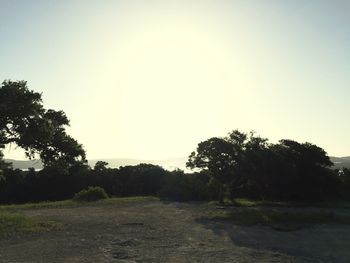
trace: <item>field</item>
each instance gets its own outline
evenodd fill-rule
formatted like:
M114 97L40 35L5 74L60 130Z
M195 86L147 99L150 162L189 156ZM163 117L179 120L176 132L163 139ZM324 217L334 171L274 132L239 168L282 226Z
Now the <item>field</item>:
M290 207L271 204L264 206L252 203L242 202L240 206L221 207L215 204L191 202L187 203L167 202L151 197L139 197L135 198L115 198L93 203L77 203L70 201L22 205L0 206L0 262L208 262L350 262L350 209L346 207Z

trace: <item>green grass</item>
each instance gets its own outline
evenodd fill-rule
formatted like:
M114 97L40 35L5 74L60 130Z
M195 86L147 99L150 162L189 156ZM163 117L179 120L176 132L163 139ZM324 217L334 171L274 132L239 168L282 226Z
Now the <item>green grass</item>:
M159 201L160 199L160 198L153 196L132 196L130 197L117 197L111 198L104 200L98 201L100 202L107 203L111 203L111 204L115 203L126 202L133 202L150 201Z
M266 225L281 231L292 231L300 229L307 225L316 224L343 224L350 225L350 216L338 215L327 212L289 212L266 209L259 209L241 208L234 211L212 211L209 213L207 218L213 220L219 220L228 221L238 225L246 225L250 226L255 225Z
M71 208L85 206L111 205L115 204L135 202L152 201L156 201L160 198L149 196L137 196L133 197L121 197L105 199L94 202L76 202L69 200L50 202L29 203L23 204L1 205L0 208L0 238L4 236L11 236L26 233L34 233L52 230L61 228L62 224L42 218L33 218L24 215L20 212L29 209L63 208Z
M325 201L321 202L309 202L303 205L306 206L320 207L331 208L350 208L350 201ZM301 204L300 206L302 206Z
M228 199L225 199L223 204L222 204L217 201L213 201L209 202L210 205L217 206L226 206L245 207L255 207L262 206L281 207L288 207L293 206L291 202L273 201L257 200L241 198L237 198L232 200Z
M100 200L93 203L89 202L74 202L73 200L55 201L49 201L34 203L17 204L5 205L0 205L0 211L15 211L25 209L37 209L46 208L75 207L87 205L112 204L117 203L130 202L153 201L158 201L159 199L158 197L148 196L136 196L132 197L116 197Z
M231 201L231 204L235 206L244 207L264 206L271 206L284 207L291 206L291 204L287 202L277 201L256 200L254 200L240 198L238 198ZM229 200L225 201L225 202L229 203L230 202Z
M61 224L57 222L41 219L30 218L22 214L5 212L0 212L0 236L8 236L20 234L25 233L33 233L47 231L60 228Z
M247 207L309 207L332 208L350 208L350 201L333 201L313 202L309 201L301 202L274 201L264 200L257 200L241 198L237 198L232 200L226 198L223 205L218 202L214 201L208 203L215 206L220 205L226 206Z
M35 203L16 204L4 205L0 205L0 213L1 211L16 210L28 209L43 208L54 208L63 207L76 206L76 204L71 200L66 200L62 201L47 201Z

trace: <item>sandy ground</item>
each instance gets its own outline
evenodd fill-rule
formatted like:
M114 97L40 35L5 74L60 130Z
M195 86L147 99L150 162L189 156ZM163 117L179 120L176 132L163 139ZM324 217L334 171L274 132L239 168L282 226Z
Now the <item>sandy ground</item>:
M26 209L21 212L29 216L39 216L58 221L63 223L63 229L44 233L14 237L10 239L0 238L0 262L130 262L335 262L340 263L350 262L350 226L338 225L315 225L293 232L279 232L267 226L239 226L223 222L216 222L207 220L202 216L210 209L215 209L195 203L181 203L154 201L138 201L121 203L62 208ZM341 210L340 213L350 213L350 211Z

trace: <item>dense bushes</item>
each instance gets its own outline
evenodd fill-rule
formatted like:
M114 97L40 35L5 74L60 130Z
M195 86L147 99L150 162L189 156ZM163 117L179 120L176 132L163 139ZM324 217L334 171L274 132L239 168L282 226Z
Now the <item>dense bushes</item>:
M98 186L103 188L109 196L158 195L164 185L165 178L171 173L158 166L147 164L141 164L134 166L127 166L116 169L107 168L105 169L92 169L86 166L75 166L70 168L68 172L57 169L46 169L39 171L31 170L27 171L8 169L4 169L3 180L0 181L0 203L9 203L32 202L46 200L60 200L73 198L74 194L90 186Z
M208 173L204 171L200 173L185 174L182 170L176 170L171 172L165 177L163 185L159 193L160 197L168 199L180 201L197 200L215 200L218 196L214 185L212 184L211 179Z
M189 167L208 171L212 180L216 183L220 201L228 197L246 197L258 199L311 200L320 200L341 197L339 190L342 183L337 173L331 169L332 164L326 152L321 148L310 143L301 143L291 140L281 140L277 143L269 143L267 139L256 136L254 132L244 133L234 130L225 137L214 137L199 143L196 151L192 152L187 163Z
M73 200L76 201L95 201L108 198L108 196L104 189L101 187L96 186L94 187L89 187L86 189L84 189L74 195Z
M169 171L165 170L161 167L149 164L142 164L134 166L127 166L116 169L109 168L101 169L92 169L84 166L72 167L67 174L63 172L51 169L45 169L41 171L36 171L32 170L26 171L7 169L4 170L4 179L0 183L0 203L12 203L31 202L47 200L60 200L73 198L75 194L83 190L83 195L89 186L101 187L110 196L125 196L146 195L161 196L162 198L181 201L194 200L210 200L218 198L215 188L208 173L204 171L200 173L186 174L182 170ZM80 197L79 193L76 198Z
M31 202L47 200L60 200L73 198L76 193L91 186L102 187L108 196L159 195L161 198L180 201L197 200L216 200L220 198L221 184L206 170L186 175L182 170L168 171L158 166L147 164L142 164L134 166L128 166L117 169L106 168L101 170L97 170L82 166L72 168L68 174L57 171L45 169L37 172L33 170L25 171L8 169L4 169L4 178L0 182L0 203L12 203ZM266 199L301 200L315 200L314 196L341 199L350 199L350 174L346 169L345 172L330 171L325 174L321 171L309 177L314 179L314 184L307 182L303 185L302 178L289 177L285 174L268 179L264 191L270 191L267 195L273 196ZM262 191L255 182L250 182L232 192L228 186L224 193L225 198L246 197L260 199ZM307 187L311 185L315 187Z

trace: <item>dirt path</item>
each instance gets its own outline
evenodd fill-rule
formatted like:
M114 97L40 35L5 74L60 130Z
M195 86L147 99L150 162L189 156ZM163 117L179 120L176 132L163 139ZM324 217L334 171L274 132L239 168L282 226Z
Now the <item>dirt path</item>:
M157 201L138 201L121 203L85 206L70 208L29 209L21 211L30 216L39 216L62 222L64 226L62 230L9 239L0 239L0 262L146 262L276 262L350 262L350 227L338 225L317 225L293 232L279 232L265 226L236 226L229 223L215 222L201 219L203 214L208 208L195 203L168 203Z

